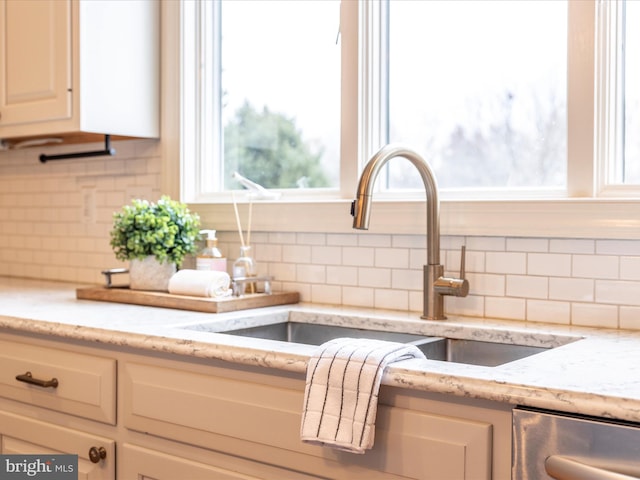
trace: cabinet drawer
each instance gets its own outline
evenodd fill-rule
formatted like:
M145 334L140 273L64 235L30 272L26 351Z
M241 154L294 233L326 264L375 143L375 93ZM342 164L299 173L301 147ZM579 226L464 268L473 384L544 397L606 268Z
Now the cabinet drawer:
M110 424L116 424L116 361L112 359L22 343L0 341L0 396L38 406ZM20 381L16 377L24 377L28 372L34 380L50 381L56 378L57 386L43 386Z

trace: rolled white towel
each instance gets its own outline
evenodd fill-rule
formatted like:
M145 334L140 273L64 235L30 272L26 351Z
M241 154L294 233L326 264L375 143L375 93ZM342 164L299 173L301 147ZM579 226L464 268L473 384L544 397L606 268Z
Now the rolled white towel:
M168 289L170 294L209 297L222 297L230 295L231 291L229 288L230 284L230 277L226 272L185 269L177 272L170 278Z

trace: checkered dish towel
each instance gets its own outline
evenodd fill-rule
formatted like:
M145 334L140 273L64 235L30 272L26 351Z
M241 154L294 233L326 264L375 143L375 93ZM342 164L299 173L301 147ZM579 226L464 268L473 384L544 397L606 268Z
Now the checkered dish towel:
M424 354L414 345L368 339L340 338L326 342L318 348L308 363L301 429L301 438L303 442L332 447L349 452L362 454L373 446L379 387L384 370L388 364L412 358L425 358Z

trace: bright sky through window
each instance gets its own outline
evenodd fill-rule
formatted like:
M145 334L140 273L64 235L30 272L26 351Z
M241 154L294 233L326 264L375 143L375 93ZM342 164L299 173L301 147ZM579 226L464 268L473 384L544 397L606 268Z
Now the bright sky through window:
M407 143L423 154L433 166L441 187L563 187L566 181L566 86L567 4L563 1L542 2L538 1L394 1L390 2L390 141ZM399 166L391 170L389 187L419 186L419 178Z

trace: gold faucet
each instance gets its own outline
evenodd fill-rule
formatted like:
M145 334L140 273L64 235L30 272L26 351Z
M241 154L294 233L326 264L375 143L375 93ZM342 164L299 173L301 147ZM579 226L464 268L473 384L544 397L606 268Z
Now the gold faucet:
M461 260L460 278L454 278L444 277L444 266L440 264L440 242L438 190L434 174L426 161L419 155L406 147L398 145L386 145L369 160L361 175L357 191L357 196L351 206L351 213L354 217L353 228L360 229L368 229L373 191L373 186L378 175L383 166L391 159L395 157L403 157L410 161L418 170L425 186L427 207L426 221L427 229L427 264L423 269L424 280L423 287L423 319L436 320L446 319L444 312L444 295L451 295L461 297L467 296L469 289L469 284L465 278L465 246L462 247Z

